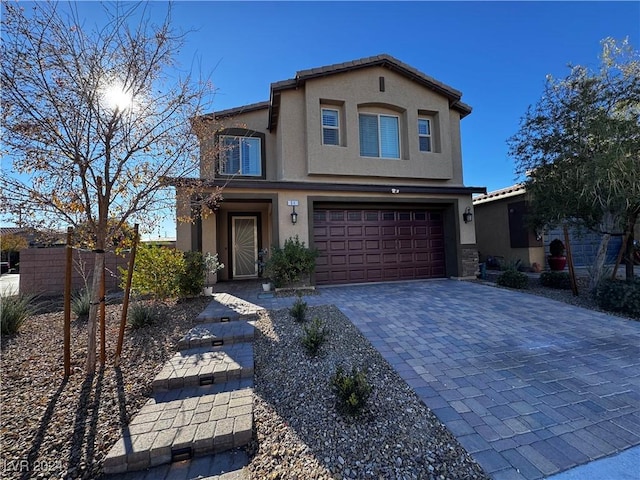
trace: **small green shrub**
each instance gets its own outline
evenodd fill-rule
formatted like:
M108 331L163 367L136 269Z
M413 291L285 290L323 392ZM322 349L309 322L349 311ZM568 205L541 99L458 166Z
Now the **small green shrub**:
M296 322L304 322L308 306L306 302L302 300L302 299L299 295L298 297L290 309L289 312Z
M498 285L518 289L523 289L527 288L528 284L528 277L525 273L514 270L507 270L498 276L496 281Z
M630 282L621 280L603 279L599 283L596 289L596 301L599 306L605 310L624 313L636 318L640 318L640 278Z
M71 309L74 314L78 317L88 317L92 299L91 290L84 289L74 293L71 298Z
M327 332L322 321L316 318L315 318L309 326L305 326L303 336L301 341L309 356L313 356L317 355L322 345L326 340Z
M132 281L132 290L139 295L151 295L156 299L160 299L179 296L180 290L179 278L185 270L183 253L175 249L154 245L140 244L137 250L135 265ZM123 277L123 289L126 276L126 269L119 267Z
M336 404L338 409L341 413L353 416L357 416L362 412L371 393L372 388L366 379L366 370L359 370L354 366L350 374L346 374L343 368L340 365L336 370L335 374L331 378L331 386L333 391L336 396Z
M188 252L184 252L184 269L178 274L178 282L180 294L186 296L198 295L201 293L205 283L206 269L204 258L201 252L195 251L190 251Z
M34 304L35 296L23 294L3 297L0 302L0 330L3 335L8 335L17 333L26 319L37 312L37 305Z
M571 282L569 274L567 272L551 271L546 271L541 273L540 278L540 282L543 286L556 289L571 289Z
M301 281L315 270L315 261L319 253L314 248L313 250L306 247L304 242L300 241L297 235L286 240L283 248L273 247L271 255L265 265L264 276L271 279L276 287L281 287L294 284Z
M136 329L151 325L157 321L159 316L157 309L153 306L142 303L134 303L129 307L128 316L128 323L132 329Z

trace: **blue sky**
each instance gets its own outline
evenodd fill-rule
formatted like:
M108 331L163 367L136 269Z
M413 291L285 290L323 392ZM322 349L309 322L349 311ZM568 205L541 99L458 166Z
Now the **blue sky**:
M547 73L560 77L568 75L568 63L597 67L601 39L609 36L620 39L628 36L635 49L640 48L640 2L234 2L178 1L173 4L173 26L191 31L180 59L183 67L200 69L210 76L217 89L213 107L218 110L269 100L269 83L294 77L296 71L386 53L463 92L463 101L473 107L473 113L461 121L464 182L469 186L486 186L489 191L512 185L515 180L514 161L508 157L506 140L517 131L520 117L541 96ZM100 12L100 4L82 2L78 11L90 15ZM166 2L154 2L149 5L153 12L162 15L166 12ZM157 231L163 236L175 234L172 223L168 222Z

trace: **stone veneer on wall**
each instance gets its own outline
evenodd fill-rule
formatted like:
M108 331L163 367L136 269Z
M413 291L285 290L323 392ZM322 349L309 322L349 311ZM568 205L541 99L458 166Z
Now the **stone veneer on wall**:
M479 259L477 247L475 245L471 246L462 246L460 250L460 255L462 270L460 274L461 277L474 277L478 274L478 269Z

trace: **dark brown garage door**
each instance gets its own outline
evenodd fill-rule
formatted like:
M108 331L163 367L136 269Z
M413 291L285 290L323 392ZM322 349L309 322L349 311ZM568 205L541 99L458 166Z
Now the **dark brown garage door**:
M444 277L445 273L444 242L442 212L422 209L399 210L317 209L314 212L314 243L320 254L317 260L316 275L316 284L326 284L354 283Z

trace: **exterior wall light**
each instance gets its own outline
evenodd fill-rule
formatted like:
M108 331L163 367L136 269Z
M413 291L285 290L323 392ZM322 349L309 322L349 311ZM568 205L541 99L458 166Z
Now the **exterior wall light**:
M473 215L471 211L470 207L466 207L466 208L463 214L462 214L464 222L467 223L469 223L473 221Z
M295 205L293 205L292 208L291 218L292 224L296 224L298 219L298 215L296 211L295 210Z

